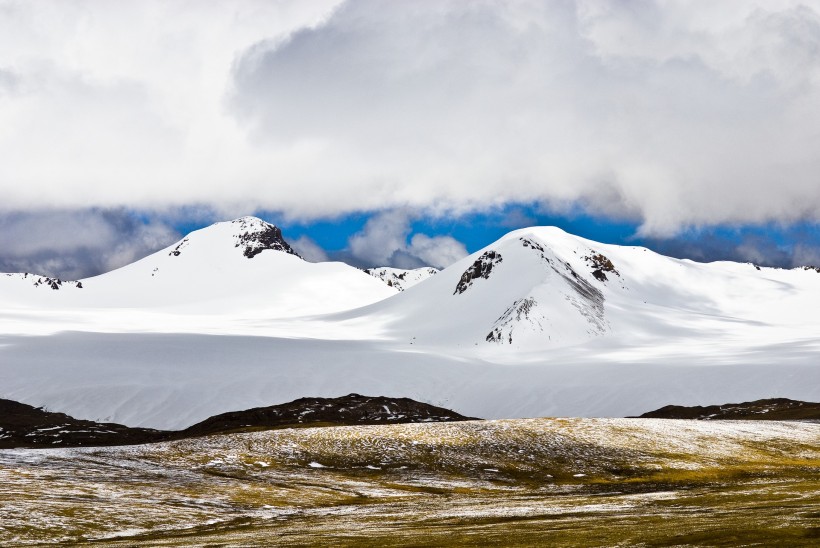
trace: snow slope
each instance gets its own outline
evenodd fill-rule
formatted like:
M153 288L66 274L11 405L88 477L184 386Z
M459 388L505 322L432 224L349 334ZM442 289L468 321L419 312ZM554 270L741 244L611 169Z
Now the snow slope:
M814 312L820 307L820 274L814 269L783 270L729 262L701 263L664 257L645 248L602 244L568 234L555 227L538 227L511 232L500 240L449 267L431 279L394 297L342 316L367 316L372 323L379 323L398 340L414 340L416 345L502 347L506 357L595 342L643 349L675 346L686 352L691 342L741 348L754 344L815 338L820 332L820 320Z
M13 275L0 277L0 301L5 312L33 313L41 328L48 330L36 317L39 312L49 310L61 316L53 324L53 330L97 327L104 330L171 331L181 329L195 332L207 325L230 333L236 324L253 320L313 315L348 309L378 301L394 294L390 288L359 270L340 262L310 263L302 260L282 238L278 228L254 217L244 217L232 221L219 223L191 233L177 243L134 263L108 273L76 282L61 282L56 290L36 280L54 280L30 275ZM0 329L16 332L0 320Z
M341 263L306 263L290 252L266 223L250 217L196 231L177 244L115 272L52 289L22 276L0 277L0 397L58 409L76 417L163 428L179 428L225 411L280 403L304 396L339 396L352 392L371 395L406 396L472 416L491 418L556 415L599 416L636 415L668 404L701 405L775 397L820 401L820 318L820 273L813 269L780 270L726 262L706 264L668 258L642 248L599 244L547 226L518 230L399 294L377 278Z

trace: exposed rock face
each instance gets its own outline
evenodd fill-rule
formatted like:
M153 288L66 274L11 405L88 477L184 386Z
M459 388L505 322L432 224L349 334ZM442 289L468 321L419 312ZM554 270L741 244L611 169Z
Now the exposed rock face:
M79 420L61 413L50 412L43 409L9 400L0 399L0 448L25 447L54 447L132 444L159 441L168 437L167 433L151 429L133 428L111 423L98 423L93 421Z
M528 238L522 238L524 237L518 239L522 242L523 247L530 248L535 251L539 252L541 254L542 258L546 259L544 247L538 243Z
M371 397L353 394L336 398L302 398L285 404L226 413L214 416L183 431L187 435L200 435L261 427L272 428L290 425L321 424L341 425L463 421L471 419L449 410L415 401L407 398Z
M565 286L559 284L554 287L563 294L565 299L589 324L587 332L591 335L598 335L606 332L609 328L604 312L604 295L587 277L578 273L569 262L560 262L553 252L537 241L522 236L519 240L523 248L530 250L538 256L542 267L551 275L557 275L565 282ZM494 323L491 331L486 335L485 341L498 344L511 344L523 333L543 333L544 337L550 338L550 325L555 321L560 321L555 315L553 310L539 302L539 298L531 294L515 300ZM607 279L604 272L610 272L619 275L610 260L601 254L591 251L589 256L583 258L592 269L591 273L596 280L603 281ZM483 255L462 278L491 269L492 265L484 266Z
M593 253L592 255L583 257L585 259L592 269L592 275L599 281L604 282L608 280L606 273L611 273L620 276L619 272L615 268L610 259L600 253Z
M643 414L638 418L659 418L705 420L815 420L820 421L820 403L815 403L792 400L784 398L764 399L749 402L707 406L684 406L670 405Z
M464 272L455 289L454 294L462 294L472 285L473 281L479 278L488 279L495 266L502 262L502 256L495 251L490 250L484 253Z
M285 241L279 228L256 217L241 217L230 222L233 228L234 247L239 248L245 257L250 259L266 250L272 250L284 252L301 258L295 250ZM190 237L186 237L169 252L170 256L179 257L190 244Z
M416 269L406 270L389 267L377 267L365 269L364 272L383 281L389 286L400 292L405 290L439 273L439 270L431 267L425 267Z
M189 237L185 237L169 254L169 256L179 256L182 254L182 250L189 244Z
M486 337L486 342L491 342L512 344L513 340L512 331L517 323L526 322L530 322L543 331L543 327L538 319L533 313L536 307L537 303L535 299L531 297L515 301L496 322L492 330Z
M285 241L279 228L254 217L242 217L231 222L237 226L238 230L235 247L241 248L244 256L250 259L266 250L273 250L285 252L301 258L291 246Z
M351 394L336 398L303 398L284 404L225 413L211 417L182 431L164 431L142 428L133 428L118 424L75 419L62 413L57 413L9 400L0 399L0 448L37 447L104 446L147 443L242 431L305 425L335 425L390 424L425 422L446 422L474 420L449 410L404 398L373 397Z
M586 318L594 332L599 333L603 333L609 328L605 319L604 304L605 300L602 292L591 284L587 279L580 275L567 263L564 266L568 275L554 267L555 272L562 276L569 286L574 289L575 295L567 296L567 300L577 309L580 314Z
M26 273L19 274L18 273L5 274L10 277L16 277L25 280L30 280L35 287L45 287L50 288L53 290L58 290L69 287L73 287L81 290L83 287L82 283L78 281L63 280L59 278Z

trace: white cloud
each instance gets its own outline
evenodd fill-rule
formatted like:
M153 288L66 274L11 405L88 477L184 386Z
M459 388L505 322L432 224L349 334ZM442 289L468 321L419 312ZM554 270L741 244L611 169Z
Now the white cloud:
M816 245L801 243L794 246L793 253L791 260L791 266L811 266L820 267L820 247Z
M174 3L151 0L129 3L0 0L0 207L168 206L201 203L229 212L268 209L304 218L387 208L421 208L436 211L479 209L513 201L541 201L554 207L580 202L593 212L640 219L643 235L668 235L687 225L820 219L820 55L820 16L817 8L790 0L755 3L739 0L694 4L687 1L465 2L458 0L428 3L359 0L348 2L263 1ZM388 249L396 242L374 242L372 249Z
M433 266L437 268L444 268L468 254L464 244L449 236L437 236L433 237L423 234L414 234L408 244L408 238L412 232L409 213L402 210L393 210L380 213L370 218L360 232L351 236L348 242L348 251L357 261L369 266L394 266L400 268L418 268L424 266Z
M121 267L172 243L181 236L159 219L151 219L143 221L123 210L55 210L18 213L0 218L0 272L30 272L70 279L84 278Z
M390 264L394 254L398 250L404 250L407 245L407 238L411 232L409 215L402 211L389 211L374 216L369 219L362 230L349 238L348 245L350 251L353 256L373 266L385 266Z
M468 253L463 243L449 236L437 236L433 237L423 234L416 234L410 239L410 244L407 248L407 253L418 258L426 264L439 268L444 268L465 257Z
M304 235L294 240L287 239L291 245L301 257L310 262L323 262L329 260L328 256L324 249L319 246L314 240L307 236Z
M225 95L231 87L231 66L236 55L259 40L282 41L293 31L322 22L339 0L300 1L240 0L236 2L166 2L159 0L119 3L91 0L77 2L0 0L0 157L0 208L7 209L125 205L146 208L205 203L231 212L252 210L261 205L254 195L271 181L270 151L260 151L248 143L245 134L224 107ZM260 192L263 202L270 204L274 191Z

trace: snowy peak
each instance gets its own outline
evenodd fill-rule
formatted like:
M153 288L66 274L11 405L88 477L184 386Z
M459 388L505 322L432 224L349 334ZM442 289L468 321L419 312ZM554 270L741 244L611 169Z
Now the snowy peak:
M86 287L100 290L107 306L180 307L193 314L233 313L254 314L265 317L289 317L334 312L369 304L393 294L391 290L356 268L340 263L309 263L303 260L284 239L279 228L256 217L243 217L230 221L220 222L190 233L178 243L128 266L86 281Z
M365 269L364 272L383 281L389 286L400 292L401 292L437 274L440 270L430 267L426 267L415 269L407 270L388 267L380 267L376 268Z
M577 283L584 284L596 281L602 283L610 281L610 276L616 279L620 278L619 272L610 258L598 250L595 243L567 233L555 227L535 227L511 232L497 242L473 255L476 259L462 274L454 290L453 295L465 293L478 279L489 279L493 271L498 269L503 261L505 254L519 255L523 249L528 261L537 256L540 260L540 268L547 268L558 274L571 277Z
M180 256L191 243L192 237L196 234L198 238L219 234L228 236L229 240L246 258L251 259L267 250L281 251L301 258L289 244L285 241L279 228L256 217L246 216L230 221L217 223L188 235L175 245L169 252L169 256Z
M279 228L256 217L246 216L229 222L237 229L235 247L240 248L246 258L252 258L266 250L272 250L285 252L301 258L284 239Z
M566 342L577 342L606 333L610 329L605 314L603 284L609 280L606 273L618 277L617 269L609 258L566 233L552 229L533 229L527 234L501 240L496 250L485 251L463 272L453 295L465 293L475 281L493 279L493 272L501 270L504 257L509 258L500 283L512 284L510 295L515 297L493 323L484 340L491 343L512 345L523 339L528 347L539 340L542 344ZM523 282L529 276L531 281Z
M609 298L627 289L618 266L619 258L611 254L612 247L579 238L552 227L536 227L512 232L489 246L454 264L420 286L377 307L378 313L390 318L397 335L418 344L480 346L489 344L501 346L511 345L521 349L536 349L579 344L606 334L611 330L606 304Z
M502 262L502 256L496 251L491 250L483 253L462 275L457 285L453 294L460 294L465 292L472 284L474 280L481 278L488 279L495 266Z
M170 321L166 329L181 329L186 325L195 326L202 322L215 326L223 325L232 318L241 319L239 329L275 318L289 318L337 312L367 305L394 295L394 290L358 269L339 262L310 263L302 259L284 239L278 227L254 217L243 217L232 221L220 222L192 232L171 246L118 269L75 283L49 278L20 275L8 279L0 278L0 301L25 307L54 306L75 311L81 316L95 309L120 310L123 323L130 329L150 328L156 320L151 314L185 314L185 322ZM56 289L72 287L70 291L45 291L44 286ZM114 325L113 315L105 321L107 325Z

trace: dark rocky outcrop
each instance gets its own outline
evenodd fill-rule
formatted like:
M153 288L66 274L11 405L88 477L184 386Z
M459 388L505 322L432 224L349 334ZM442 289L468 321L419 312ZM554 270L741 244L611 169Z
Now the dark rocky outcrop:
M250 259L266 250L281 251L301 258L295 250L285 241L279 228L271 224L254 217L243 217L229 222L235 227L234 240L234 247L240 248L244 256ZM183 254L184 250L190 243L189 237L185 237L169 252L170 256L178 257Z
M367 268L363 270L365 273L378 279L400 292L419 283L432 276L438 274L439 270L432 267L425 267L404 271L391 267L376 267L372 268Z
M134 428L112 423L100 423L93 421L79 420L62 413L52 412L10 400L0 399L0 448L32 447L99 446L133 444L160 441L171 437L168 432L142 428Z
M173 256L177 257L181 255L184 248L188 245L189 239L186 237L178 243L175 247L169 254L169 256Z
M454 294L463 294L472 284L473 280L481 278L488 279L492 271L496 265L502 262L502 256L496 251L491 250L482 254L462 275L455 289Z
M670 405L642 414L637 418L656 418L679 419L708 420L820 420L820 403L803 402L784 398L763 399L749 402L707 406L686 406Z
M522 242L523 247L527 248L531 248L532 250L537 251L541 253L543 258L547 258L542 255L545 253L545 248L538 243L528 238L523 238L523 237L518 240Z
M244 429L275 428L298 425L337 425L390 424L428 422L444 422L463 421L472 419L449 410L423 403L407 398L371 397L353 394L336 398L301 398L291 402L279 405L226 413L211 417L186 429L183 433L194 436L231 431L240 431Z
M50 288L53 290L59 290L65 287L74 287L79 289L83 288L82 282L78 281L63 280L59 278L34 274L26 272L21 274L13 273L4 274L9 277L18 277L24 280L31 280L34 287L45 287Z
M592 270L592 274L595 279L604 282L608 280L606 273L611 273L620 276L619 272L616 269L611 260L602 254L594 252L592 255L583 257Z
M495 323L493 329L484 339L488 342L512 344L513 340L512 335L512 326L523 321L530 321L530 314L537 305L537 302L533 297L516 300Z
M0 399L0 449L20 447L32 448L127 445L184 439L207 435L280 428L307 426L329 426L463 421L472 419L446 409L403 398L373 397L352 394L336 398L303 398L284 404L225 413L214 416L181 431L165 431L84 420L9 400Z
M263 251L268 250L272 250L281 251L301 258L295 250L285 241L279 228L274 225L258 220L254 219L255 223L252 223L244 218L231 221L235 224L238 224L241 231L236 237L235 247L242 248L243 255L249 259L254 257Z

